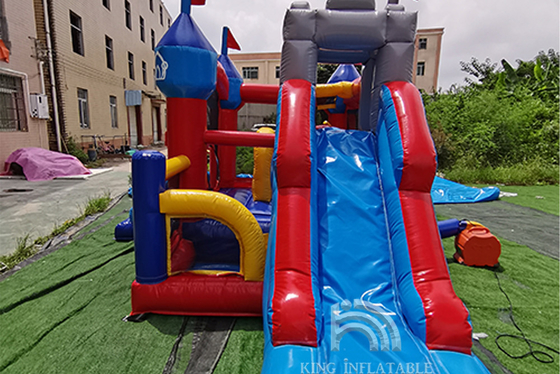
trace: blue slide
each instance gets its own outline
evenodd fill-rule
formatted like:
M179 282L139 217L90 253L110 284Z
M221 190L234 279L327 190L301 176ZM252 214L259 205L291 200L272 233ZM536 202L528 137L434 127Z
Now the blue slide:
M318 347L293 345L271 346L270 331L265 327L266 343L263 373L354 373L358 374L393 373L488 373L483 364L474 356L449 351L429 350L423 340L412 326L423 323L405 319L403 309L409 308L408 314L424 314L422 310L409 310L422 306L419 296L409 292L411 288L401 287L405 279L399 279L406 271L402 266L410 266L409 256L393 246L394 230L405 230L398 221L393 221L388 212L391 199L398 199L398 192L385 190L382 175L388 171L381 168L378 161L377 140L371 132L355 131L344 131L334 128L318 130L316 139L317 179L317 217L318 225L320 301L316 302L320 322L317 327ZM419 298L406 306L402 301Z

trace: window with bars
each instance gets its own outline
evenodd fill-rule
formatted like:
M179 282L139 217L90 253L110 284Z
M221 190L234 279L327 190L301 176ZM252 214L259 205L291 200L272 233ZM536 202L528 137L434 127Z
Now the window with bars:
M159 8L160 22L160 23L162 27L164 23L163 22L163 8L160 4Z
M156 40L155 33L155 32L152 28L151 31L151 44L152 50L155 50L155 38Z
M105 38L106 46L106 58L107 68L114 70L114 63L113 44L113 40L109 37L106 34Z
M112 128L118 128L118 124L117 107L117 99L114 95L109 97L110 106L111 124Z
M130 2L127 0L125 0L125 23L126 27L132 30L131 8Z
M417 65L416 75L419 76L424 76L425 74L425 62L418 62Z
M84 56L84 50L82 30L82 21L81 17L70 11L71 34L72 44L72 48L74 52L83 56Z
M243 79L258 79L258 67L242 67L242 71Z
M275 78L279 79L280 77L280 66L276 66L275 69Z
M7 131L27 131L27 117L25 109L25 105L22 78L5 74L0 74L0 132Z
M84 89L78 88L77 93L78 98L79 120L80 127L84 129L89 129L90 127L89 113L88 100L88 92Z
M128 64L129 78L133 80L135 79L134 70L134 55L130 52L128 52Z
M427 49L427 38L419 38L419 47L417 48L422 49Z
M140 30L140 38L142 42L145 42L145 31L144 18L140 16L139 18Z

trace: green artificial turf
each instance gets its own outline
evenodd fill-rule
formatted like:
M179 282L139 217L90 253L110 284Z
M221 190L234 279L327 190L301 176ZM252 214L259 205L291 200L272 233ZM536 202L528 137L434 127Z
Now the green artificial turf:
M236 323L231 333L227 344L218 364L213 373L216 374L260 374L263 361L264 335L261 318L239 318Z
M77 241L26 267L0 283L0 365L0 373L155 373L162 371L182 323L182 317L176 317L152 315L143 323L122 322L122 318L130 312L130 285L134 277L134 257L131 243L118 243L113 240L114 225L123 219L122 214L95 233L87 235L84 239Z
M118 243L113 240L114 225L127 217L124 212L130 207L130 200L126 198L111 210L81 232L85 237L24 268L0 283L0 373L161 373L168 362L172 349L177 348L177 363L173 368L173 373L185 372L190 355L197 318L151 315L142 323L122 322L121 318L130 313L130 285L134 277L134 257L131 243ZM498 276L512 301L515 320L529 338L558 348L559 262L524 247L502 239L501 267ZM518 334L508 317L508 302L499 289L492 270L462 266L450 260L449 267L455 291L470 310L474 331L487 333L490 337L481 340L482 345L496 356L504 366L516 374L533 373L559 373L558 355L553 364L540 364L530 357L519 360L509 358L497 348L494 339L499 333ZM257 374L261 371L264 337L261 318L238 318L214 373L221 374L230 373ZM521 341L503 341L504 346L514 354L524 353L527 348ZM446 256L451 259L454 251L452 239L445 239L444 244ZM181 331L185 332L182 339L176 339ZM98 228L98 232L91 232L92 228Z
M500 200L511 203L543 211L550 214L559 215L560 191L559 185L545 185L543 186L498 186L501 191L508 192L517 193L518 195L514 197L508 197L504 196L500 198ZM489 185L475 185L478 187L485 187Z
M500 189L505 192L514 192L519 195L515 197L502 197L501 200L512 203L540 210L555 215L559 215L559 185L549 185L547 186L501 186Z
M559 333L559 262L535 252L527 247L501 239L502 251L500 258L500 266L496 272L505 291L513 302L513 314L516 322L525 333L528 338L550 346L558 351ZM448 259L450 272L455 291L470 311L474 333L488 333L488 338L480 340L481 344L493 353L506 368L517 374L550 373L559 373L559 358L557 354L550 352L555 361L551 364L540 363L531 357L520 359L512 359L499 350L494 340L498 334L505 333L519 335L509 317L509 303L499 288L493 270L464 266L453 261L452 256L455 251L453 238L443 239L446 256ZM527 344L519 340L505 338L499 342L513 355L521 355L527 351Z

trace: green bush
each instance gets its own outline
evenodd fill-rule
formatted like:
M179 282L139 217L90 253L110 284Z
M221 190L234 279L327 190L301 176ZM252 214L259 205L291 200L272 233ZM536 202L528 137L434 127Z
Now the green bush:
M473 58L470 63L462 63L463 70L479 80L467 80L468 85L464 87L454 87L446 92L423 96L427 118L438 155L439 168L451 179L472 182L478 180L490 183L496 182L509 183L516 181L526 184L532 181L539 183L558 183L559 143L558 58L558 54L551 50L546 55L543 51L532 61L518 61L519 68L515 69L502 59L503 71L489 61L481 62Z
M467 88L455 93L441 94L425 98L426 114L438 154L440 166L444 169L451 167L461 160L473 167L492 167L512 165L535 159L539 159L552 164L558 164L558 106L545 103L522 88L514 95L507 95L494 91L475 91Z
M253 167L254 163L253 154L253 147L237 147L236 160L236 174L253 174Z
M77 144L73 137L68 137L66 141L66 143L68 154L75 156L79 160L84 164L88 163L89 159L87 155Z
M463 165L458 165L452 169L444 172L445 178L464 184L493 184L498 182L507 185L538 185L559 184L559 165L551 165L538 160L533 160L511 166L488 167L474 168Z
M83 216L88 216L105 211L110 204L112 199L109 191L100 196L89 198L83 210Z

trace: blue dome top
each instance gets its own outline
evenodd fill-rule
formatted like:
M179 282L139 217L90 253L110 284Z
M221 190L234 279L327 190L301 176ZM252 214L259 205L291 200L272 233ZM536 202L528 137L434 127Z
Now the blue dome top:
M354 65L350 64L342 64L338 66L338 67L329 79L327 83L329 84L333 83L344 82L342 81L350 82L354 81L356 78L361 77Z
M242 78L235 66L231 60L227 55L221 54L218 58L218 60L222 65L226 73L228 78L233 78L242 79Z
M181 13L159 42L157 46L187 46L207 50L216 53L215 50L189 14Z

